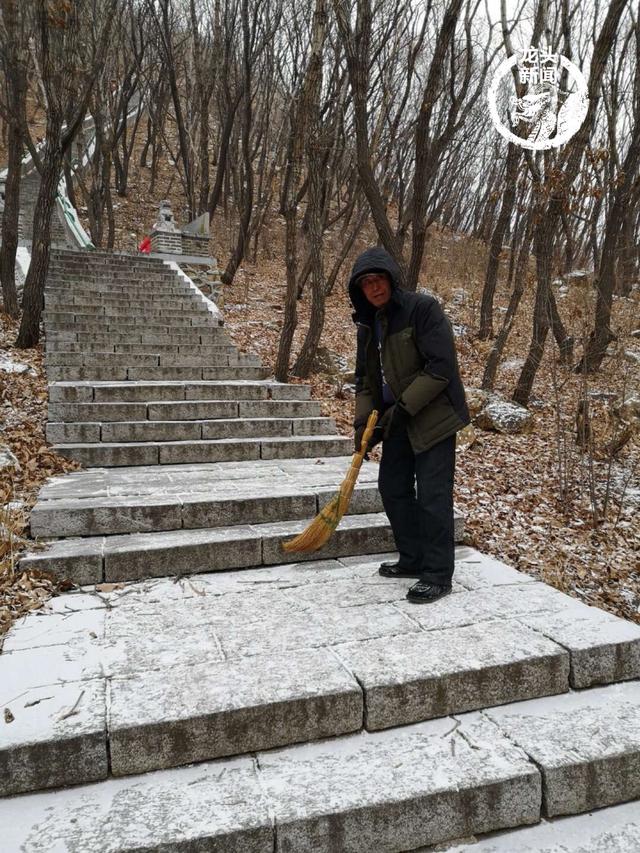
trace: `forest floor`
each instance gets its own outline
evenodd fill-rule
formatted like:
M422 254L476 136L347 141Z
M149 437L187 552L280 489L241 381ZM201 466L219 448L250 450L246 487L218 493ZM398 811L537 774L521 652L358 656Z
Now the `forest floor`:
M640 323L640 289L636 286L629 298L614 298L612 327L619 336L598 373L584 378L559 363L556 345L550 335L531 396L532 427L527 433L512 435L476 429L472 440L458 450L455 502L464 515L467 543L584 601L640 623L640 436L638 431L613 459L605 450L621 429L612 406L640 395L640 338L632 335ZM27 364L31 371L21 374L0 371L0 441L13 451L21 468L0 468L0 500L3 549L0 553L0 634L21 613L38 606L56 588L52 579L35 573L17 573L15 559L29 534L28 514L46 477L79 467L53 454L45 442L46 387L41 348L19 352L12 347L18 327L0 314L0 357ZM480 386L484 365L493 341L478 340L479 309L488 251L486 244L435 226L430 229L421 283L439 298L454 326L461 373L468 392ZM226 326L239 348L260 354L264 364L273 367L284 309L285 281L282 222L275 210L258 243L258 261L244 263L223 296ZM370 230L357 243L327 301L323 335L324 363L307 380L325 415L334 416L341 432L350 434L353 409L353 390L339 374L352 368L356 337L346 290L349 267L357 253L375 241ZM151 197L142 168L132 174L128 199L117 201L116 248L132 251L154 221L159 199L172 198L177 220L181 221L179 182L167 164ZM526 291L496 378L495 391L510 398L530 343L535 279L529 271ZM563 321L579 343L594 313L589 287L578 283L556 293ZM575 444L577 401L589 394L594 435L592 452L584 452ZM232 223L218 216L212 226L212 250L222 262L228 257L233 237ZM293 355L299 348L308 325L310 297L306 292L300 303ZM498 330L510 296L501 279L495 298L494 326ZM333 259L335 248L329 236L326 251L327 266ZM618 397L613 403L597 396L613 393Z

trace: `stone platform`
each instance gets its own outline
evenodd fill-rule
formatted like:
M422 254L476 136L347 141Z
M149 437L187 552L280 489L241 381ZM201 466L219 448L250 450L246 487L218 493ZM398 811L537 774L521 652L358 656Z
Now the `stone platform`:
M0 725L0 783L3 795L22 794L0 803L0 814L20 814L6 851L59 849L90 850L162 849L183 850L189 842L219 850L346 851L407 850L450 839L538 822L543 817L580 813L640 796L640 681L640 628L571 598L467 547L458 548L454 592L433 606L413 606L404 599L408 582L381 579L376 569L383 554L203 575L178 582L168 579L86 589L53 599L43 612L32 613L10 631L0 658L1 703L13 719ZM74 785L82 787L51 793L25 793Z

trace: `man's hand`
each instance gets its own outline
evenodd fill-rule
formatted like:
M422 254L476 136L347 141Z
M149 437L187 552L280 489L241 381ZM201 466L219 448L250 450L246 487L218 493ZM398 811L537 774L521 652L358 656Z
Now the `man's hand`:
M366 427L366 423L355 428L354 439L354 444L355 452L359 452L361 448L362 441Z
M391 435L400 429L406 426L410 418L410 415L399 402L398 402L385 411L376 428L381 430L381 439L387 439Z

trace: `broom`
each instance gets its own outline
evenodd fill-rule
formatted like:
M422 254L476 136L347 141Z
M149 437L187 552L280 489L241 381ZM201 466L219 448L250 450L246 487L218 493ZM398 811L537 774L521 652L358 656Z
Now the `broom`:
M336 495L320 512L304 531L294 538L282 544L283 551L292 552L308 553L316 551L325 545L348 508L359 472L378 418L378 412L373 410L368 419L361 443L360 450L354 454L349 470Z

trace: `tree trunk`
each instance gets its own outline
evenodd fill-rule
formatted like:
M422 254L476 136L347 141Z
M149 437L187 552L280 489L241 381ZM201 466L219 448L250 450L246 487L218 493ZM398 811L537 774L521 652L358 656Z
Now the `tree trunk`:
M535 227L535 245L537 280L537 286L534 310L533 331L530 347L513 395L513 401L525 407L528 403L534 380L543 356L544 347L551 321L549 296L551 272L551 262L554 237L552 219L538 216L538 221Z
M553 332L560 354L561 362L566 365L570 364L573 359L573 351L574 339L567 332L559 313L555 296L549 282L548 298L550 317Z
M307 209L311 270L312 302L308 331L293 369L293 373L306 379L311 371L324 325L325 315L326 288L323 259L323 201L324 145L320 114L320 100L322 85L322 54L326 28L326 17L325 0L317 0L315 9L311 59L309 65L309 98L312 115L308 130L307 141L307 150L309 185L309 201Z
M208 201L208 210L211 218L213 218L220 201L222 195L224 179L227 171L228 159L228 153L235 120L235 115L238 104L237 98L234 103L229 105L224 124L221 131L220 144L217 162L217 166L215 182Z
M638 276L636 255L637 251L634 235L639 225L637 213L640 199L635 201L636 216L630 215L626 216L622 225L620 240L620 257L616 281L618 288L617 295L628 297L631 291L632 285Z
M309 161L309 239L311 270L312 303L308 331L292 371L296 375L306 379L311 371L324 326L325 314L326 286L323 259L323 232L321 218L322 194L320 167L321 152L317 143L309 145L316 147ZM314 134L310 134L311 139L317 139Z
M526 280L532 229L532 220L528 219L514 274L514 285L502 326L496 338L488 357L483 376L481 388L490 392L494 387L497 369L515 319L518 308L525 290L525 284Z
M285 232L285 253L287 286L285 300L284 315L275 367L275 378L281 382L288 382L290 352L297 323L297 251L296 247L297 237L297 230L295 209L289 208L286 213Z
M74 176L71 170L71 161L70 152L67 150L64 160L63 169L65 180L65 184L68 198L72 206L76 209L78 208L75 192L74 183Z
M299 187L302 169L303 145L308 136L307 121L309 116L308 101L310 93L308 67L302 77L298 89L294 93L289 111L290 115L289 137L287 145L287 166L283 179L281 210L285 219L285 242L286 288L284 314L275 367L275 375L278 381L284 382L288 381L290 355L294 334L298 323L297 304L299 285L297 271L298 260L297 253L297 220L299 197Z
M564 273L570 272L573 268L575 260L575 242L574 237L571 231L571 227L568 219L566 211L563 210L561 214L561 218L566 244L565 242L564 260L562 269Z
M50 229L62 164L63 155L59 142L54 149L48 146L41 176L41 183L34 214L31 262L25 283L22 303L23 313L16 345L19 348L30 348L38 343L40 335L40 323L44 299L44 291L50 256ZM59 141L59 131L54 138Z
M327 278L326 294L330 295L333 291L338 275L342 266L367 220L368 212L365 205L358 215L350 233L343 245Z
M19 317L19 311L15 279L15 265L19 234L20 191L22 151L22 137L20 128L18 124L10 120L8 130L8 168L5 186L5 203L2 219L2 244L0 248L0 277L2 289L4 312L14 318Z
M152 124L151 117L148 115L147 122L146 138L145 140L140 157L139 164L142 168L147 168L147 157L149 149L151 145L152 133ZM116 173L118 168L116 164Z
M251 82L251 40L248 17L248 0L243 0L244 83L244 110L241 143L243 159L242 180L239 180L238 197L241 201L241 214L238 230L238 234L235 248L221 277L222 282L227 285L231 283L240 264L244 258L251 220L253 206L254 188L254 180L251 147L252 107Z
M505 182L505 186L500 213L491 239L489 256L481 302L481 314L478 338L484 340L493 336L493 304L497 283L501 251L506 230L511 218L516 196L517 186L517 174L521 151L516 145L510 142L508 148Z
M355 35L352 29L347 4L343 6L340 0L333 0L334 11L345 52L349 77L353 95L356 155L359 175L362 186L371 210L372 217L381 243L399 265L403 284L406 277L406 266L401 247L388 219L385 201L380 192L373 168L369 141L368 114L370 47L372 20L370 0L358 4L358 28Z
M19 234L20 188L23 149L22 128L25 120L27 84L25 63L22 56L17 15L16 0L4 0L0 6L9 42L4 49L4 64L8 101L8 123L7 130L8 166L5 187L5 203L2 218L2 244L0 248L0 279L5 313L14 318L19 315L19 311L15 280L15 265Z
M640 108L638 108L628 150L615 183L616 187L613 200L607 217L602 252L594 283L597 296L594 323L583 357L576 367L576 372L594 372L598 370L606 353L607 345L615 338L611 329L611 314L613 294L615 287L617 249L625 217L632 220L629 209L629 205L633 195L632 179L637 175L640 159ZM640 67L636 71L636 104L640 103ZM640 36L638 36L638 46L637 57L640 62Z

